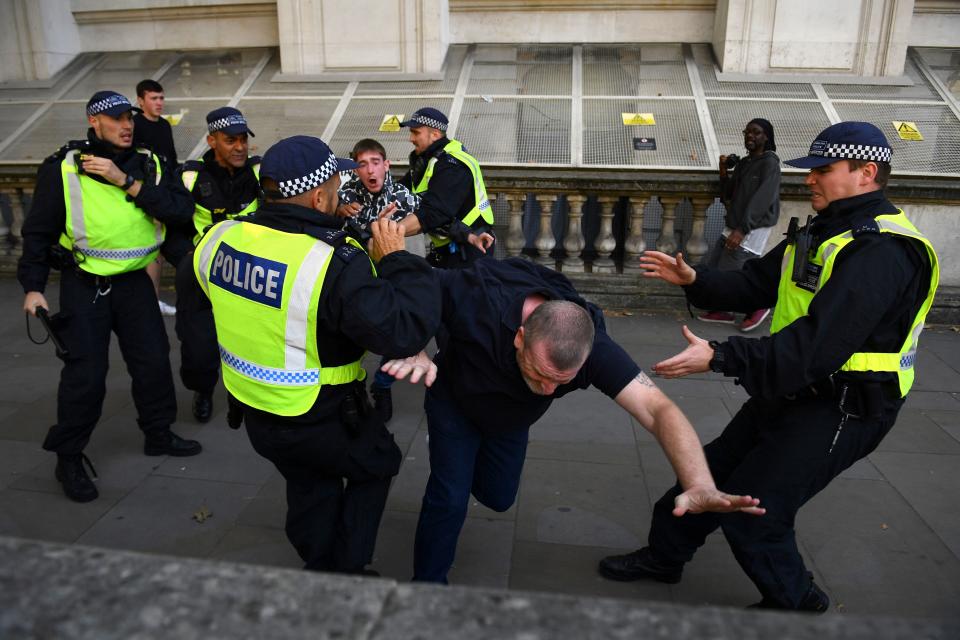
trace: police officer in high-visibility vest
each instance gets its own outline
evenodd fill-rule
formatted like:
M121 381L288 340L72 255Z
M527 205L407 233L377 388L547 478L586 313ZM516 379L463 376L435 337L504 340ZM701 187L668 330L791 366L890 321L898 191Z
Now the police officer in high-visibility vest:
M67 349L58 390L57 423L49 431L42 447L57 454L56 476L68 498L82 503L95 499L99 493L85 468L83 451L101 414L109 357L110 332L115 332L132 381L132 392L140 427L145 436L144 454L190 456L202 451L199 442L180 438L169 429L176 416L176 402L169 356L169 344L152 285L144 267L155 260L165 234L165 223L184 223L194 209L188 191L165 171L158 157L146 148L133 147L133 107L126 97L108 90L95 93L85 107L90 127L87 140L70 142L43 163L39 169L32 208L23 225L23 254L18 266L18 278L25 292L24 310L35 315L38 307L49 308L44 293L50 267L60 268L60 312L53 318Z
M786 163L811 170L806 179L816 215L809 226L796 230L762 258L747 261L742 271L734 272L689 267L679 253L675 258L659 252L646 252L641 262L649 276L684 286L688 300L698 307L742 312L775 306L770 338L756 339L734 336L721 343L703 340L682 328L689 345L683 352L654 366L658 375L673 378L712 370L737 379L750 398L719 437L704 448L717 485L731 494L746 488L766 506L766 515L758 518L709 514L677 519L670 515L676 487L656 503L647 547L629 554L604 558L599 567L601 574L616 580L650 579L678 583L683 567L712 531L720 526L738 562L762 594L758 607L823 612L829 607L829 598L813 581L797 548L794 520L798 509L845 469L874 450L893 425L913 382L918 340L939 281L938 260L931 243L883 193L890 172L891 146L877 126L862 122L840 122L822 131L812 143L807 156Z
M380 354L414 354L432 338L439 323L440 294L427 261L404 251L403 234L397 222L386 219L373 222L370 256L341 229L342 220L333 215L338 202L339 172L356 167L352 161L336 158L323 141L306 135L280 140L264 154L260 173L265 202L254 216L214 224L197 245L194 261L197 282L212 303L225 387L242 407L248 435L256 451L273 462L287 481L286 533L308 569L367 574L390 481L399 469L402 454L366 395L361 359L366 348Z
M422 232L427 234L431 245L427 258L433 265L442 268L464 268L481 257L493 255L492 248L488 247L486 253L467 241L468 234L493 233L494 217L479 164L460 142L446 138L448 123L447 117L437 109L427 107L418 110L399 126L410 128L410 142L415 146L410 155L410 167L400 182L422 197L420 208L400 221L407 236Z
M204 296L196 290L191 251L204 230L213 224L256 212L259 200L259 156L248 157L248 136L254 136L241 112L233 107L221 107L210 112L206 115L209 148L201 159L184 162L181 177L183 183L194 197L195 209L188 237L180 237L176 252L178 313L176 319L176 331L181 344L181 362L180 373L184 386L194 392L192 407L194 417L200 422L209 422L213 409L213 392L219 378L220 364L213 318Z

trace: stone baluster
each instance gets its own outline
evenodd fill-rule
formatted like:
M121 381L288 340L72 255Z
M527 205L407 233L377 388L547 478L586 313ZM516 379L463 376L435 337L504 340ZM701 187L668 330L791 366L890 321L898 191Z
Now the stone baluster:
M675 236L675 221L677 209L682 201L681 196L661 196L660 201L663 208L663 212L661 228L661 233L657 241L657 250L672 256L677 251L677 246Z
M526 243L525 237L523 231L523 217L525 198L525 194L513 192L502 194L506 201L508 212L508 228L505 240L505 250L508 257L512 257L521 256Z
M568 209L568 221L567 230L563 242L563 246L566 252L566 256L562 262L562 268L564 272L576 272L581 273L585 271L584 261L580 255L585 246L585 240L582 229L583 206L586 199L583 195L575 193L567 195Z
M595 249L597 253L597 257L593 263L592 272L597 273L616 273L616 266L611 256L616 247L616 240L613 234L613 228L614 209L618 200L617 196L599 196L598 200L601 222L600 229L595 244Z
M25 216L23 204L26 196L33 197L33 187L20 190L15 190L11 197L12 218L10 232L10 237L13 242L19 243L21 239L21 231Z
M707 252L709 248L705 239L705 228L707 215L707 211L714 201L713 197L705 196L699 196L691 198L691 204L693 209L692 228L690 237L686 243L686 250L685 261L689 264L697 264Z
M646 247L643 232L644 209L649 199L649 195L630 196L630 232L625 241L624 273L636 273L640 271L639 260Z
M556 269L556 261L550 254L556 245L556 241L552 231L552 223L553 205L559 197L555 194L544 194L535 196L541 207L540 220L540 228L535 242L535 246L538 252L537 263Z

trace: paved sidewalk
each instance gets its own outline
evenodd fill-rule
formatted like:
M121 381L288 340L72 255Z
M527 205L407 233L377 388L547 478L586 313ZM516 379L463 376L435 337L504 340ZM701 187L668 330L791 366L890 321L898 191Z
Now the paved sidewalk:
M175 431L203 442L205 453L188 459L145 457L129 391L130 381L115 344L103 416L87 451L99 472L100 499L83 505L66 500L53 476L55 457L39 448L48 426L55 420L59 364L50 345L32 346L25 336L20 289L12 279L0 280L0 377L0 535L286 567L300 566L282 531L285 503L282 479L269 464L254 453L244 433L226 428L223 389L217 393L214 419L206 425L196 424L190 414L190 394L177 385L181 420ZM720 533L711 536L678 585L609 582L596 575L596 562L606 554L631 550L644 544L653 501L674 481L668 465L654 439L600 392L588 389L558 401L533 430L520 493L514 507L502 515L472 504L450 581L460 584L694 604L743 606L759 599L753 585L744 577ZM895 428L875 453L843 474L803 509L797 523L799 543L820 585L830 594L837 612L924 617L957 617L960 583L960 335L947 328L933 328L922 336L917 382ZM428 470L422 390L403 383L395 387L395 416L390 426L406 456L382 522L374 568L402 582L411 576L413 531ZM678 381L657 381L688 415L704 441L716 436L746 397L733 382L711 374ZM680 315L633 314L608 316L609 331L644 368L682 348ZM698 324L692 328L705 338L723 338L735 327ZM180 364L172 319L167 320L175 372ZM56 285L51 285L48 297L56 308ZM209 510L209 519L193 517Z

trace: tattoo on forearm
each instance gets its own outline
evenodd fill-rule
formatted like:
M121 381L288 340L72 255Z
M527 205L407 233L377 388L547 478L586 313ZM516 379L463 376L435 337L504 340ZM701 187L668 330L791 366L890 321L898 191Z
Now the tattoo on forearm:
M642 371L640 371L635 378L641 385L652 388L656 388L656 386L650 378Z

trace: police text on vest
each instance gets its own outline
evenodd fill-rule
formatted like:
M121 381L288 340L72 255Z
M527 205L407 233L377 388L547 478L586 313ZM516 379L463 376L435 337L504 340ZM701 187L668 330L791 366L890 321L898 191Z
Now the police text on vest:
M256 302L281 309L283 288L287 265L248 253L238 251L224 242L220 245L214 258L210 276L210 283L230 292Z

